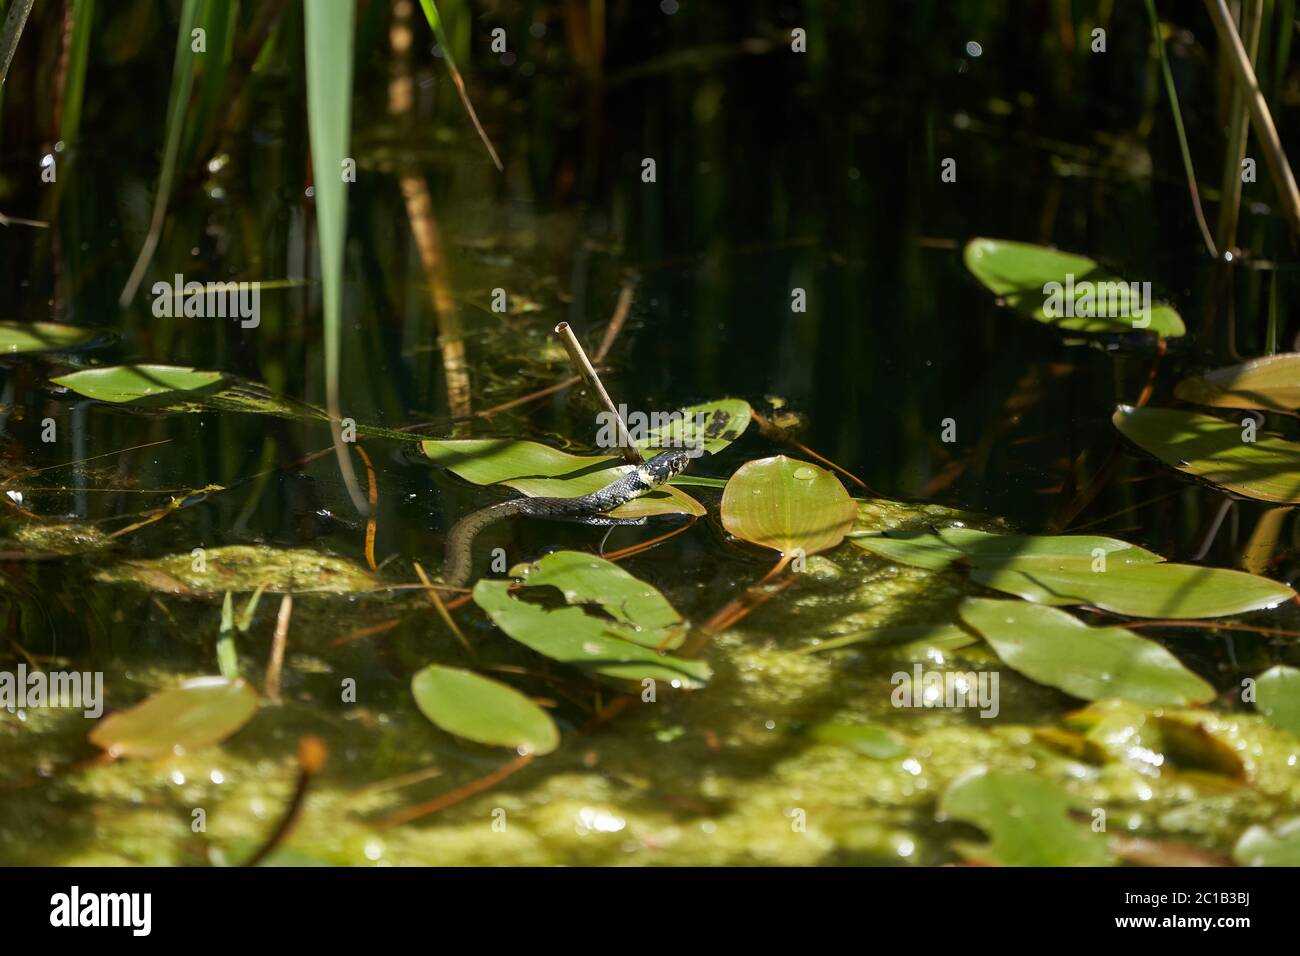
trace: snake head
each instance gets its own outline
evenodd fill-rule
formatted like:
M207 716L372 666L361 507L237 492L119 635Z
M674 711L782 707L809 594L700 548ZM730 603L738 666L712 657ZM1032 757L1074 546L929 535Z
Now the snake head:
M671 449L655 456L648 461L644 467L651 484L658 485L683 472L688 466L691 457L689 449Z

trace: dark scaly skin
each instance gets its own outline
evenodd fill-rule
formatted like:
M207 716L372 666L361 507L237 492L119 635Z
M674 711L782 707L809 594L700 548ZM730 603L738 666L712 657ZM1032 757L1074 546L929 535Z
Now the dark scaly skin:
M502 502L472 512L453 525L446 539L443 579L450 586L462 587L468 583L472 568L472 542L479 532L492 523L516 515L546 518L560 518L601 514L627 502L648 494L685 469L690 460L687 450L678 449L662 453L597 492L574 498L542 497L526 497Z

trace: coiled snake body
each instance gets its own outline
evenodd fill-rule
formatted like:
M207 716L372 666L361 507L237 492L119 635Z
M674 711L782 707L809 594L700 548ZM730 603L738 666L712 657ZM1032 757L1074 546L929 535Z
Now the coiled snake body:
M686 449L675 449L659 454L597 492L574 498L544 497L524 497L495 504L471 513L454 524L446 539L443 579L446 584L460 588L468 583L472 568L472 543L477 534L492 523L516 515L546 518L565 518L602 514L620 505L650 493L686 468L691 456Z

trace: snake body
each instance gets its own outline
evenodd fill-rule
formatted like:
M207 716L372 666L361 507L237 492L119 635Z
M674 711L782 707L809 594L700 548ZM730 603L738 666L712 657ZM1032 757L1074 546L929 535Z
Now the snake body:
M659 454L598 491L574 498L546 497L525 497L494 504L471 513L454 524L446 539L443 579L446 584L458 587L465 586L470 578L472 567L472 544L475 537L488 525L516 515L545 518L567 518L588 515L599 515L627 502L648 494L685 469L690 459L689 453L681 448Z

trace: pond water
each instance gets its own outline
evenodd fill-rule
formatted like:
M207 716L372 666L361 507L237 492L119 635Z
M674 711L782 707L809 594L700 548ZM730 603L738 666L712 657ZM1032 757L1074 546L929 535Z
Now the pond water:
M665 596L694 632L768 573L777 555L727 533L721 485L746 462L775 455L842 467L858 534L946 529L1111 535L1170 560L1295 579L1296 526L1276 503L1240 499L1211 536L1224 496L1124 442L1111 421L1117 403L1171 407L1181 378L1238 360L1223 343L1231 311L1239 356L1263 355L1270 294L1286 333L1290 246L1267 182L1243 203L1230 290L1209 307L1216 269L1199 238L1150 32L1141 7L1107 12L1108 50L1090 54L1084 13L1068 53L1054 5L882 4L639 5L610 12L598 32L559 4L441 5L474 104L505 165L495 169L465 113L417 5L407 12L412 55L395 55L387 4L358 5L339 400L373 469L376 572L366 571L366 521L353 504L315 407L326 405L325 336L299 7L287 4L249 73L239 54L211 104L200 73L162 235L137 294L118 305L152 217L165 131L177 11L143 0L95 11L80 126L65 142L56 133L58 11L35 12L4 89L0 144L0 211L49 224L0 227L6 322L57 322L103 332L75 349L8 355L0 366L4 464L0 668L101 672L108 714L218 669L224 592L238 616L266 586L234 648L239 673L262 693L255 717L216 745L155 757L97 761L90 720L71 708L0 709L0 863L218 865L246 860L274 829L295 791L300 738L318 736L329 754L274 862L337 864L916 864L1174 859L1192 850L1230 858L1250 827L1280 828L1300 808L1299 740L1241 699L1242 682L1278 665L1300 666L1295 603L1224 620L1267 630L1141 625L1137 630L1214 688L1196 707L1085 699L1019 673L973 632L953 634L965 597L1011 598L974 582L964 561L936 569L882 557L847 539L807 558L785 587L701 644L712 678L693 691L615 684L527 649L472 601L451 610L472 656L420 588L419 567L436 578L448 527L466 513L507 496L422 461L412 438L530 440L578 454L595 452L600 403L580 384L536 396L573 374L553 327L563 320L594 353L623 301L630 303L600 373L614 401L650 413L737 397L784 428L758 427L692 465L683 486L708 512L685 531L618 564ZM1054 246L1096 258L1178 308L1190 332L1158 352L1154 335L1073 336L1004 308L963 264L963 246L980 235ZM416 707L410 680L429 663L476 671L525 693L549 713L563 736L557 749L514 767L515 753L441 731ZM183 411L93 399L51 380L91 366L147 363L217 371L245 380L242 395L198 388ZM1217 183L1222 151L1212 28L1198 18L1171 26L1170 50L1197 169ZM513 567L559 549L608 553L681 526L670 519L612 529L517 518L486 530L475 546L479 576L498 547ZM1019 857L1003 828L1015 798L963 811L951 787L981 769L1062 793L1074 817L1023 790L1029 833L1098 834L1083 858ZM968 707L897 707L895 675L926 671L998 675L996 717ZM154 284L261 280L257 321L162 314ZM293 591L278 701L264 691L284 589ZM449 805L397 827L381 824L443 794ZM892 637L818 651L820 643L902 626ZM509 63L488 46L495 25L509 36ZM1132 617L1081 611L1087 623L1128 624ZM790 29L807 30L807 53L792 52ZM1294 422L1270 414L1267 428L1294 435ZM237 39L253 30L251 11L237 12Z

